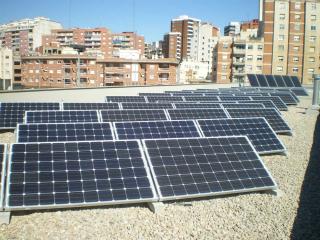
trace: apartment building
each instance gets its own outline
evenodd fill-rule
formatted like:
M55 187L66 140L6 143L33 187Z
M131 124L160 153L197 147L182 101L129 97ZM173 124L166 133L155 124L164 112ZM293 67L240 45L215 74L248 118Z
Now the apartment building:
M236 36L240 34L241 28L241 23L239 22L232 21L234 22L230 22L227 26L224 27L224 36Z
M181 59L181 52L182 46L181 33L179 32L170 32L164 35L164 36L162 48L163 54L165 58L175 58L180 61Z
M144 37L135 33L136 32L124 32L120 33L113 33L111 34L112 46L112 57L119 57L118 53L120 49L131 50L138 50L140 55L143 56L145 48Z
M298 76L304 84L311 84L313 80L313 73L320 73L319 67L320 45L320 0L261 0L260 7L261 16L263 23L263 28L261 31L264 37L264 53L263 72L266 74L293 75Z
M61 29L62 25L59 23L43 17L37 17L33 19L24 19L17 21L11 22L6 24L0 25L0 39L1 47L7 47L13 50L14 55L25 55L31 52L35 51L36 48L42 45L42 35L50 33L52 29Z
M144 57L148 59L159 59L164 57L163 54L163 41L157 41L155 42L149 43L145 43Z
M6 48L8 47L2 48L0 46L0 90L3 90L12 89L13 77L13 53L12 49Z
M22 83L25 88L55 88L90 87L96 87L112 85L141 85L164 84L176 84L176 70L179 63L174 59L168 59L150 60L114 58L104 59L99 59L95 57L84 54L64 54L63 50L60 55L58 52L57 54L36 56L28 56L22 57Z
M211 66L207 65L209 64L205 62L196 61L191 59L185 59L180 63L178 71L179 71L177 82L179 84L188 84L197 83L212 82L211 75L210 77L210 72Z

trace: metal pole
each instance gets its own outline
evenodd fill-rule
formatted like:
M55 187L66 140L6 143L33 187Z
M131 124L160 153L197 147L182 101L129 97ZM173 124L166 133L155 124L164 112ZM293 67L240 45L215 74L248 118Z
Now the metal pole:
M319 105L319 98L320 82L320 74L314 74L314 78L313 93L312 105L316 107L320 106Z
M78 88L80 85L80 54L78 51L77 64L77 83L76 84Z

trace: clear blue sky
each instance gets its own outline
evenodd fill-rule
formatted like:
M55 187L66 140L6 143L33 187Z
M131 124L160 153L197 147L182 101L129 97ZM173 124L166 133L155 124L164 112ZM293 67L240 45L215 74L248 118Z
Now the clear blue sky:
M146 41L154 41L162 39L163 34L170 30L170 20L180 15L186 15L210 22L216 25L222 29L230 21L240 21L253 19L258 17L258 10L259 0L158 0L156 1L148 0L67 0L2 0L0 4L1 11L0 18L0 24L27 17L44 16L56 21L62 23L65 28L72 27L80 27L84 28L91 27L106 27L110 29L114 32L129 31L134 30L145 36Z

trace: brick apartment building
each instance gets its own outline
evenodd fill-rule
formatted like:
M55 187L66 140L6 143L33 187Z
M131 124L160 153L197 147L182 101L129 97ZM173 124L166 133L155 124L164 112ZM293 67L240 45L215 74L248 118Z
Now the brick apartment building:
M263 22L263 27L261 31L264 37L264 52L263 73L268 74L291 75L295 75L302 79L303 83L308 84L312 83L313 79L312 77L314 73L320 73L319 67L320 45L320 0L261 0L260 5L260 17Z

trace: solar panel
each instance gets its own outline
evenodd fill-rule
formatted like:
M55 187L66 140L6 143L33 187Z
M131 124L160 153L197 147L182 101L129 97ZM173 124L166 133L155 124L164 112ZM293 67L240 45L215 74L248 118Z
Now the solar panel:
M139 93L139 96L171 96L171 94L169 93L155 93L149 92L151 93Z
M198 123L202 132L205 137L232 136L247 136L256 150L260 154L264 154L284 152L287 150L278 138L276 134L268 123L264 118L233 118L231 119L217 119L197 120Z
M105 103L63 103L63 110L94 110L111 109L118 109L120 108L118 103L114 102L107 102Z
M6 163L6 145L4 144L0 144L0 212L2 209L3 205L4 191L5 181Z
M283 102L287 105L297 105L298 103L298 101L293 97L291 93L281 92L277 92L275 93L270 93L271 96L276 96L280 97Z
M290 91L291 91L297 95L298 96L308 96L308 94L306 90L302 87L303 88L291 88Z
M240 102L242 103L221 103L221 105L225 108L264 108L264 105L259 103L246 103Z
M294 85L290 77L291 76L282 76L283 79L285 83L286 87L294 87Z
M183 101L183 97L179 96L147 96L148 102L156 102L161 101L172 102Z
M275 80L273 75L265 75L265 78L270 88L271 87L277 87L278 86Z
M161 200L167 200L189 198L228 194L244 192L257 191L277 188L276 184L258 155L255 151L247 137L243 136L237 137L197 138L163 139L143 140L146 149L148 161L154 176L156 186Z
M185 97L185 101L189 102L196 101L206 102L217 101L219 100L217 96L185 96L184 99Z
M261 74L257 74L256 76L259 83L260 87L268 87L269 86L264 75Z
M278 110L283 111L287 111L288 109L287 105L285 104L279 96L260 96L262 97L257 96L253 96L252 98L251 96L252 100L260 100L264 101L267 100L271 100L278 109Z
M200 108L196 109L194 108L192 109L168 109L167 111L169 115L171 120L190 119L202 119L221 118L226 118L228 117L226 113L223 109L213 108Z
M296 87L302 87L302 86L298 77L296 76L290 76L292 82L295 88Z
M156 195L149 171L146 163L144 157L140 143L136 140L130 140L128 141L108 141L74 142L44 143L21 143L13 144L10 156L6 207L11 210L41 208L77 207L82 206L116 204L152 201L156 200Z
M101 110L102 121L105 122L110 122L129 121L142 121L163 120L167 120L167 117L165 111L161 109L128 109L124 110Z
M276 105L270 100L251 100L249 101L239 101L239 103L251 103L249 104L254 103L261 104L265 107L263 108L273 108L277 109Z
M175 121L151 121L129 122L115 122L114 125L115 133L118 139L124 140L127 139L145 139L168 138L195 137L199 137L201 136L198 130L194 121L192 120L177 120Z
M260 117L265 117L268 122L272 128L276 133L291 133L291 129L276 109L272 108L261 108L257 109L247 108L238 109L234 108L226 108L226 110L231 117L232 118L239 118Z
M235 101L246 100L250 100L252 99L248 96L219 96L220 100L223 101Z
M167 103L163 102L164 103L121 103L122 107L122 109L168 109L173 108L172 104L171 103Z
M192 96L197 97L206 95L203 93L195 93L185 92L181 92L179 93L172 93L172 96L188 96L188 97Z
M281 75L275 75L274 77L278 87L286 87L286 85Z
M198 103L188 102L185 102L181 103L174 103L175 107L176 108L180 108L178 109L183 108L221 108L221 105L218 103L212 103L208 102Z
M46 142L69 141L85 141L108 140L114 140L111 124L106 122L104 123L89 123L66 123L26 124L19 124L17 128L17 142Z
M106 102L146 102L146 100L145 96L107 96L106 98Z
M64 110L60 111L27 111L25 115L25 123L58 123L79 122L99 122L99 120L98 111L92 110Z
M17 103L9 102L11 103L7 102L5 103L1 103L0 112L0 129L8 129L15 128L17 124L18 123L22 123L24 117L25 111L32 110L60 110L60 104L58 103L40 102L15 102Z
M258 86L260 86L258 81L256 77L256 75L252 74L248 74L247 76L251 86L253 87Z

